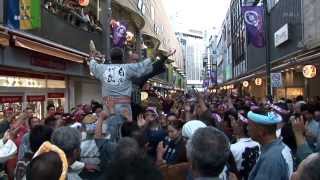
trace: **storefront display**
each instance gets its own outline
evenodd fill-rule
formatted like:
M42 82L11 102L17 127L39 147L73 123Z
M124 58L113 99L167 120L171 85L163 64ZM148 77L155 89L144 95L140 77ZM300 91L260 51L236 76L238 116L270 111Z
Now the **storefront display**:
M2 121L4 116L4 112L8 109L12 109L14 113L17 113L22 112L22 108L23 96L9 96L1 95L0 93L0 121Z
M33 110L35 116L41 119L42 119L45 112L44 113L45 105L45 95L33 95L31 96L27 96L26 99L27 97L27 102L28 102L27 106Z
M56 108L60 107L60 108L65 106L65 98L64 93L48 93L48 97L47 104L53 104Z

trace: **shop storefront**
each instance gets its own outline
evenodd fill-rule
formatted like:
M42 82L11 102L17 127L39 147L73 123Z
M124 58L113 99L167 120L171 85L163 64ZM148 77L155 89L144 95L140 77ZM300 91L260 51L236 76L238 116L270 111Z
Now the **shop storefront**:
M65 94L67 91L66 82L63 76L53 78L53 76L48 76L41 74L24 73L20 73L14 72L8 75L2 74L6 71L1 71L0 76L0 99L1 105L0 109L1 113L8 108L12 108L16 111L20 112L27 107L31 107L35 113L36 117L43 118L46 113L46 105L51 103L55 105L55 107L60 107L66 110L68 109L67 105L65 102Z

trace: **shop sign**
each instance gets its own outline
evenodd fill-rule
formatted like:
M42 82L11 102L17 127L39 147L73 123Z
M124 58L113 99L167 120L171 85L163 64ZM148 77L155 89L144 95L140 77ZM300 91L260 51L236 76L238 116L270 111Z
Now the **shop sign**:
M314 78L316 76L317 72L317 70L315 66L313 65L305 65L303 68L303 73L304 77L310 79L310 78Z
M66 63L61 61L59 62L55 60L47 59L46 59L43 57L32 57L31 60L31 65L45 68L59 70L66 70Z
M48 98L64 98L64 93L48 93Z
M274 88L279 88L283 86L282 81L282 74L280 73L271 73L271 86Z
M40 102L45 101L45 96L43 95L39 95L41 96L27 96L27 101L30 102Z
M280 28L277 32L275 32L274 37L275 41L274 39L275 47L281 46L280 45L289 40L289 35L288 24L285 24L284 26Z
M21 96L0 96L0 103L11 103L22 102L23 97Z

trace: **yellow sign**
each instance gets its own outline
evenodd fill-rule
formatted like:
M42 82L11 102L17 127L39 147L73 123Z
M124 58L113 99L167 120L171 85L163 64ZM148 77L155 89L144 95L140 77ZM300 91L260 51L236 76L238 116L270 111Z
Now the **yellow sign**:
M316 66L312 65L305 65L303 68L303 74L305 78L313 78L317 75L317 71Z

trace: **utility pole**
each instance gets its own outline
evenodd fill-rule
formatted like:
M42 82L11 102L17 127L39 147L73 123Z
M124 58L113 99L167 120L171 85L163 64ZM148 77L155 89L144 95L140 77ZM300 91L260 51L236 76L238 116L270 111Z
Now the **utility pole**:
M104 38L102 42L106 42L105 43L106 50L105 48L106 61L105 63L106 63L110 60L111 44L110 36L111 34L110 25L112 14L112 0L106 0L106 22L102 24L106 24L104 26L104 32L106 32L102 34L104 34L103 37Z
M267 0L263 0L263 4L265 11L265 39L266 57L266 88L267 96L268 98L272 98L273 92L272 94L271 77L271 67L270 50L270 14L268 10L268 2Z

